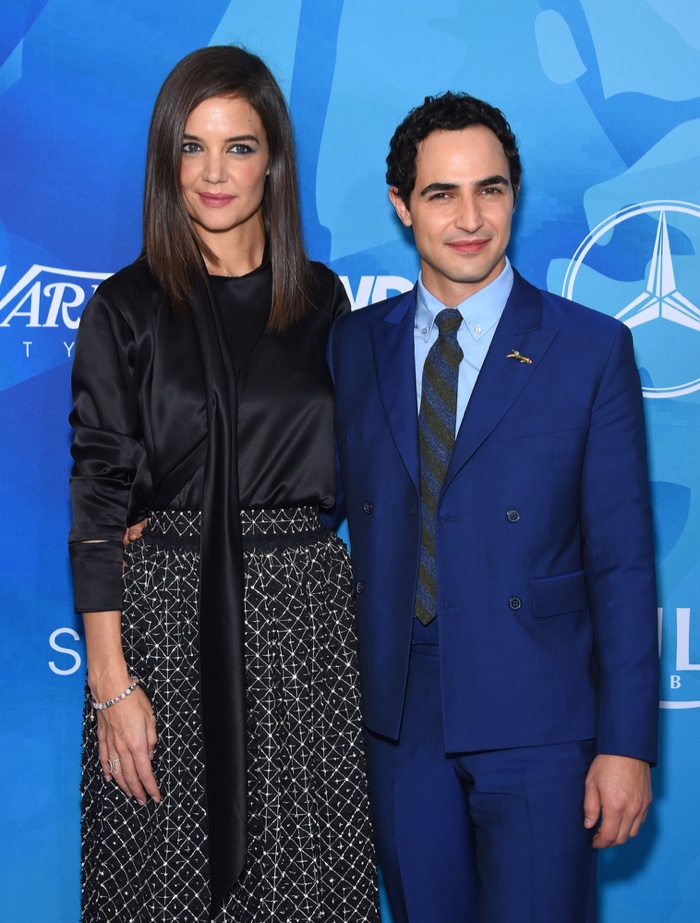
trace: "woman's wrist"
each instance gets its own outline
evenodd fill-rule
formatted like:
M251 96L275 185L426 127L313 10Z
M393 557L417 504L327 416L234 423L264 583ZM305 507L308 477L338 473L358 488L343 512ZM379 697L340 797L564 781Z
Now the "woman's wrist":
M120 663L113 663L100 668L88 663L88 685L94 701L103 702L113 698L125 690L132 682L131 673L125 661L122 657Z
M131 683L129 667L124 656L121 639L121 613L117 611L84 613L83 619L86 639L88 674L88 685L95 701L102 702L110 699L124 691Z
M95 702L105 702L122 692L131 684L131 674L127 666L124 662L119 670L108 670L103 673L96 674L88 666L88 686Z
M103 711L119 703L129 697L140 683L140 680L134 675L130 675L130 685L126 689L109 699L103 701L99 701L93 698L93 709L97 711Z

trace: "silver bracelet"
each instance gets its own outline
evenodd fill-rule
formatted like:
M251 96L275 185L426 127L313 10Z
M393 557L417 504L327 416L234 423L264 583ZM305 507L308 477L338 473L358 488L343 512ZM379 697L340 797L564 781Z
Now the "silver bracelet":
M99 703L93 700L92 705L94 709L100 711L108 708L116 704L122 700L130 696L140 682L139 678L135 676L130 676L131 682L130 686L125 691L113 698L104 702Z

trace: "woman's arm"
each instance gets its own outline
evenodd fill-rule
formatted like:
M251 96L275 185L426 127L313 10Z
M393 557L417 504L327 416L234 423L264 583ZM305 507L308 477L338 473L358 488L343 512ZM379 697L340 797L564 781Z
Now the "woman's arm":
M134 478L144 458L142 424L139 401L140 388L135 376L137 337L121 311L104 290L104 282L84 311L76 341L72 373L73 409L69 419L75 433L71 450L74 461L71 480L72 524L69 540L74 579L75 607L78 612L109 611L121 608L123 537Z
M106 283L98 290L83 314L76 344L72 379L74 403L70 421L74 430L72 453L75 462L71 481L73 516L70 543L77 611L83 612L88 664L88 683L95 702L105 703L124 693L132 683L121 642L121 618L123 555L122 540L133 479L143 453L138 384L134 377L136 338L129 323L110 297L114 288ZM96 712L100 762L107 778L114 780L126 794L145 804L147 795L160 802L160 793L150 765L157 740L154 712L143 690L138 685L130 695Z
M107 780L113 779L126 794L145 804L147 794L157 802L162 799L151 766L151 761L157 741L155 714L147 697L138 685L131 694L107 708L96 710L100 761ZM101 703L109 701L128 689L132 681L123 653L121 637L121 613L117 611L83 613L88 665L88 684L95 702Z

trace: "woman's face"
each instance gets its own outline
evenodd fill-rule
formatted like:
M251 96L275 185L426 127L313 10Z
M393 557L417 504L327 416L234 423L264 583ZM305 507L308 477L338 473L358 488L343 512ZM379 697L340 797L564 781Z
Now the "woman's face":
M197 233L216 253L232 242L244 243L264 233L261 209L266 180L270 170L267 137L258 114L243 97L214 97L201 102L188 116L183 137L180 176L185 206Z

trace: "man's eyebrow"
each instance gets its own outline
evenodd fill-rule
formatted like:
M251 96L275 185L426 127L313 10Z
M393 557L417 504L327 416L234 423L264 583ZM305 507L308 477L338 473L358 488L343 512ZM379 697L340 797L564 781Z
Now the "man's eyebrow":
M437 192L453 191L458 188L458 184L454 183L435 182L428 185L420 191L419 195L422 197Z
M510 186L510 181L502 175L498 174L475 182L474 185L478 188L482 188L495 185L501 185Z
M436 193L453 191L459 188L459 184L446 182L434 182L429 184L420 191L419 196L424 197ZM478 189L496 185L510 186L510 182L504 175L496 174L474 182L473 186Z

